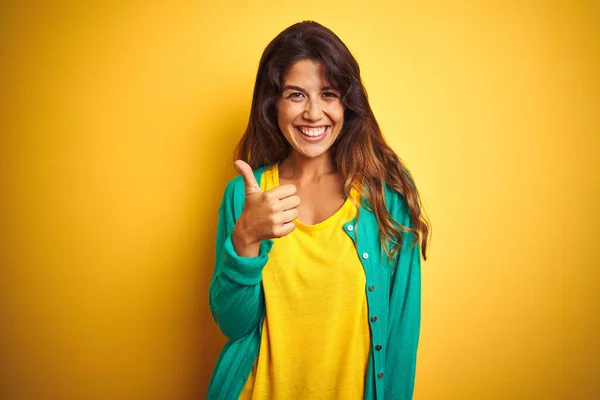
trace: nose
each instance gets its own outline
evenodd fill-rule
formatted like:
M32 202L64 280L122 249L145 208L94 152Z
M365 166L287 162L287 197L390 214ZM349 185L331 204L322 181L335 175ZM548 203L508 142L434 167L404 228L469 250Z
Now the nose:
M304 119L311 121L317 121L321 119L323 115L322 106L317 98L306 102L306 107L303 114Z

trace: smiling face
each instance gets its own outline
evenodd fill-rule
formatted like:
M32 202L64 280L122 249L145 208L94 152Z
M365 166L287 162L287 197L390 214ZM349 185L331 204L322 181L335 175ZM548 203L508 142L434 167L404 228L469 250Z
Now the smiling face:
M277 116L279 128L290 145L293 151L299 155L308 158L316 158L326 154L339 135L344 121L344 110L340 97L340 93L327 84L322 63L310 60L301 60L294 64L284 78L282 95L277 103Z

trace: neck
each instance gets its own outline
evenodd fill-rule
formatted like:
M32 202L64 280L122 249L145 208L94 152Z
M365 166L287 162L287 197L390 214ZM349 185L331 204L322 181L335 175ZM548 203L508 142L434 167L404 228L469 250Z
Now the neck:
M321 177L337 173L337 169L332 158L328 152L316 158L307 158L293 151L279 166L279 174L287 179L299 182L300 185L319 182Z

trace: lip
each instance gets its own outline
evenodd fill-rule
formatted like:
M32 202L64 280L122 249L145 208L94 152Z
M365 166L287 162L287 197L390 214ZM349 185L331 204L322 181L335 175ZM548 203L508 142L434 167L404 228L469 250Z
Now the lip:
M323 126L313 126L303 125L301 126L294 126L294 129L303 140L311 143L315 143L320 141L327 137L331 129L331 126L326 126L326 128L323 134L319 136L315 137L311 137L306 135L301 132L300 127L309 128L318 128Z

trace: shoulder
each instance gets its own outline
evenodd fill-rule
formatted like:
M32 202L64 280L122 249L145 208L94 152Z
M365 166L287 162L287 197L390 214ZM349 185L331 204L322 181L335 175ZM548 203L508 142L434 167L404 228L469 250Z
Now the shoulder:
M407 201L405 197L400 193L384 183L384 188L386 200L386 206L391 215L395 220L403 225L406 221L410 219L410 214Z

